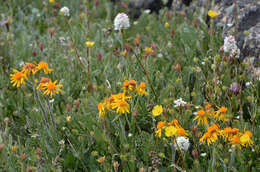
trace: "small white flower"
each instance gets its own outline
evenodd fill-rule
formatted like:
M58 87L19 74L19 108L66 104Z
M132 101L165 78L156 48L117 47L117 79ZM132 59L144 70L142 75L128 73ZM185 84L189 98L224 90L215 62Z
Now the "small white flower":
M204 157L208 154L205 153L201 153L200 156Z
M24 61L21 61L19 64L20 68L21 67L25 65Z
M234 37L232 35L227 37L224 40L224 47L223 49L225 53L229 53L231 57L236 56L236 58L239 58L240 52L239 48L237 47L237 43Z
M115 28L113 29L118 30L126 29L130 27L129 19L127 15L124 13L120 13L115 17L114 22L114 26Z
M245 86L246 84L246 87L250 87L248 86L252 85L252 82L246 82Z
M58 143L61 145L64 145L65 143L65 141L64 140L60 140Z
M190 145L189 139L186 138L182 136L178 137L177 137L176 141L174 145L174 146L178 148L183 152L184 151L185 153L188 149Z
M30 136L33 138L35 138L39 136L37 133L35 133Z
M144 13L148 14L152 11L149 9L145 10L144 9Z
M199 109L201 107L199 106L195 106L196 109Z
M138 21L134 21L133 24L136 25L138 24Z
M52 99L48 101L50 102L48 103L53 103L54 101L54 99Z
M70 16L70 11L68 7L65 6L60 9L60 13L65 16Z
M234 118L238 119L241 118L239 117L241 116L238 116Z
M133 135L134 134L130 133L129 132L128 137L132 137Z
M202 65L205 65L205 62L201 62Z
M174 107L178 107L185 106L187 103L186 102L181 99L183 98L180 98L174 101L174 105L175 103Z

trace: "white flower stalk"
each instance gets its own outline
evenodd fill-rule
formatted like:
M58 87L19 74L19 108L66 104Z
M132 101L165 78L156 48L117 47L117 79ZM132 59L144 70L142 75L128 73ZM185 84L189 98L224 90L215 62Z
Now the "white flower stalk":
M174 104L175 109L177 107L185 106L187 103L186 102L181 99L183 98L180 98L174 101L175 106Z
M237 47L237 43L234 37L232 36L233 35L226 37L224 41L224 47L223 49L225 53L229 53L231 57L236 56L234 57L239 58L240 52L239 48Z
M114 28L115 30L119 30L126 29L130 27L130 24L128 16L124 13L120 13L115 17L114 22Z
M64 16L70 16L70 11L68 7L65 6L60 9L60 14L62 14Z
M179 148L182 152L186 152L188 149L190 145L189 139L186 138L182 136L179 137L178 136L174 145L175 147Z

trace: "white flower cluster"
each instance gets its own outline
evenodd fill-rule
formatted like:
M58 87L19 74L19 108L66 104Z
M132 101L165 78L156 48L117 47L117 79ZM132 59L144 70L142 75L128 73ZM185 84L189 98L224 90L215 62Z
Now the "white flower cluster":
M230 55L230 57L234 57L235 56L237 58L239 58L240 53L240 49L237 47L237 43L235 39L232 35L229 36L224 39L224 47L223 49L225 53L229 53Z
M187 103L186 102L181 99L183 98L180 98L174 101L175 106L174 104L175 109L177 107L185 106Z
M189 139L186 138L182 136L178 137L177 137L176 141L174 145L174 146L178 148L183 152L184 151L185 153L188 149L190 145Z
M121 13L117 14L117 15L114 20L114 28L115 30L119 30L126 29L130 27L130 24L128 16L124 13Z
M68 7L65 6L60 9L60 14L64 15L65 16L70 16L70 11Z

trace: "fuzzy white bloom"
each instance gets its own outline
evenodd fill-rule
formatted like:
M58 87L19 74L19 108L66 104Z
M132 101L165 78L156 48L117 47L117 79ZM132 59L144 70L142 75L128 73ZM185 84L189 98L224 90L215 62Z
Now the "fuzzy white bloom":
M130 24L128 16L124 13L121 13L117 14L117 15L114 20L114 26L115 28L113 29L118 30L126 29L130 27Z
M190 145L189 139L186 138L182 136L178 137L177 137L176 141L174 145L174 146L178 148L183 152L184 151L185 153L188 149Z
M231 57L236 56L236 58L239 58L240 52L239 48L237 47L237 43L235 39L232 35L229 36L224 39L224 47L223 49L225 53L229 53Z
M180 98L174 101L174 105L175 103L174 107L178 107L185 106L187 103L186 102L181 99L183 98Z
M208 154L205 153L201 153L200 156L204 157Z
M70 16L70 11L68 7L65 6L60 9L60 13L65 16Z

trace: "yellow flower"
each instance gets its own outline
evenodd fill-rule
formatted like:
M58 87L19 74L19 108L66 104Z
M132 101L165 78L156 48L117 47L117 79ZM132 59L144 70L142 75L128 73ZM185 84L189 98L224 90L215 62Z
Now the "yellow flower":
M136 90L138 94L138 95L143 96L143 95L147 96L148 94L146 90L146 83L145 82L141 82L139 86L137 86Z
M252 134L250 131L245 131L240 137L241 144L246 147L254 144L253 140L251 140Z
M127 113L131 113L129 111L130 106L126 101L122 99L122 100L117 101L113 103L111 103L112 109L116 109L116 113L123 114L127 112Z
M105 160L105 156L98 158L97 161L99 163L103 163Z
M42 69L46 75L47 74L48 74L52 72L53 70L54 69L50 69L48 66L48 63L42 61L40 62L39 63L37 67L36 66L37 71L41 70Z
M30 63L26 63L25 66L22 67L22 72L27 75L33 74L34 75L37 71L36 66L34 64Z
M66 119L67 122L70 122L71 120L71 116L67 116Z
M165 126L166 122L164 121L160 121L159 123L158 121L157 128L157 129L155 133L156 133L156 136L160 138L162 134L162 129L166 127Z
M49 0L50 5L51 4L54 4L55 2L55 0Z
M146 54L151 54L152 52L152 48L150 46L149 48L145 48L144 50Z
M99 113L99 117L103 117L105 114L106 113L105 108L105 103L99 103L97 107Z
M197 115L193 120L193 121L198 119L198 125L201 125L199 124L203 125L207 125L208 123L206 114L204 110L199 110L198 112L197 110Z
M163 107L161 105L157 105L153 108L152 113L154 116L159 116L163 111Z
M167 137L171 137L175 136L177 132L177 128L173 126L169 126L165 128L165 134Z
M42 90L45 88L43 86L49 82L51 80L49 78L43 77L42 76L41 80L36 89L38 90L38 89Z
M164 25L167 29L169 27L169 23L167 22L166 21Z
M95 42L87 41L86 40L85 45L89 48L90 48L94 46Z
M56 85L57 81L57 80L53 82L50 80L48 83L43 85L43 89L45 90L43 94L46 95L50 95L51 99L53 95L54 95L54 96L60 92L64 92L59 88L64 86L60 84Z
M208 16L209 16L213 19L217 17L218 15L218 13L212 10L209 10L208 12Z
M127 51L125 50L121 52L121 55L125 57L126 57L127 53Z
M19 87L20 87L22 83L24 86L25 84L25 80L28 80L27 76L25 76L27 75L23 73L18 71L18 70L15 69L13 70L14 74L10 74L11 77L10 78L11 81L10 81L13 85L11 86L16 87L14 86Z
M16 153L18 148L17 146L12 146L11 148L11 152Z
M227 113L227 108L223 107L222 107L217 111L216 112L216 113L214 117L219 120L221 120L226 121L227 119L225 117L226 111Z
M206 141L208 145L217 141L219 133L219 129L218 125L215 124L213 125L209 127L208 127L207 131L202 137L201 139L200 137L200 142L204 143Z

